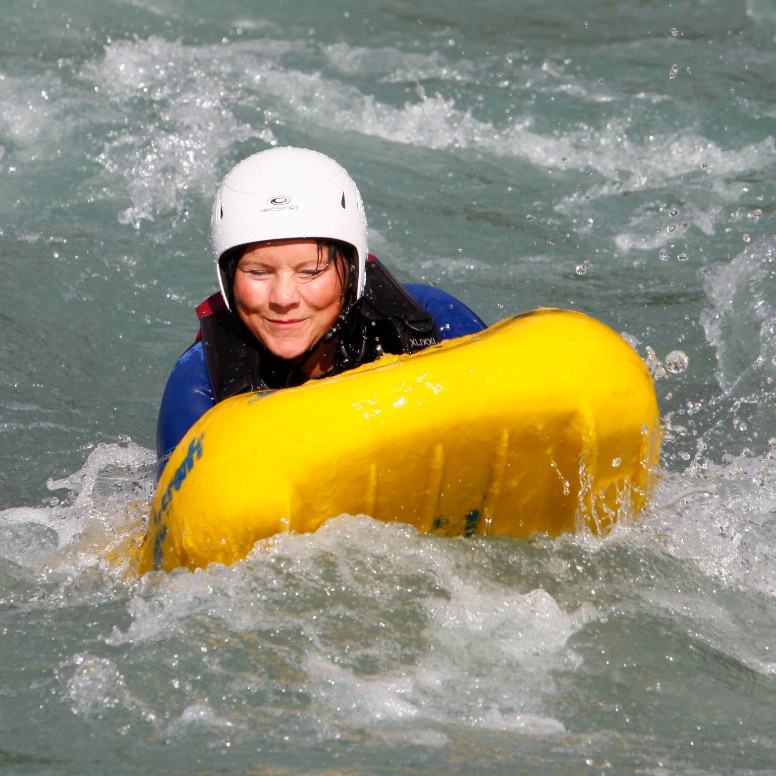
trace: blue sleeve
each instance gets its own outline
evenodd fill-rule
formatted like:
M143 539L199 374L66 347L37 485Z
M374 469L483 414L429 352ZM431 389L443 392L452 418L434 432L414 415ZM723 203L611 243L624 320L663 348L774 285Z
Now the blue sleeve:
M157 422L157 478L161 475L167 460L185 434L203 414L213 406L214 402L207 374L202 343L198 341L184 353L174 367L169 377L163 394Z
M469 308L454 296L442 290L431 286L419 284L404 284L405 289L434 319L443 340L455 338L478 332L486 328L486 324Z

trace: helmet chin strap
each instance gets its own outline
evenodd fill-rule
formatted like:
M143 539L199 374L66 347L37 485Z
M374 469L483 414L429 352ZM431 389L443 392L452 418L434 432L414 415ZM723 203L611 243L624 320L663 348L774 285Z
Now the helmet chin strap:
M334 340L339 333L352 306L351 304L347 309L343 308L333 325L323 336L314 347L314 348L321 344L329 343Z
M304 372L304 367L307 363L316 353L321 348L333 342L338 334L344 321L344 317L341 312L337 320L330 330L304 352L298 356L288 360L299 370Z
M294 360L300 367L305 364L320 347L334 341L340 332L351 309L352 309L354 302L341 311L333 325L324 335L302 354Z

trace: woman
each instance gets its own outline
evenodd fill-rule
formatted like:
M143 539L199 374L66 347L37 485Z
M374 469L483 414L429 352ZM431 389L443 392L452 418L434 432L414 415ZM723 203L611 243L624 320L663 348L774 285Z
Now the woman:
M175 365L164 392L157 427L158 474L186 431L215 403L242 392L296 386L310 379L324 378L375 360L383 353L411 353L441 340L480 331L485 325L471 310L449 294L427 286L401 285L376 258L367 255L367 226L359 190L341 165L318 152L296 148L277 148L258 153L237 164L222 182L215 200L212 219L212 243L221 290L197 307L201 334Z

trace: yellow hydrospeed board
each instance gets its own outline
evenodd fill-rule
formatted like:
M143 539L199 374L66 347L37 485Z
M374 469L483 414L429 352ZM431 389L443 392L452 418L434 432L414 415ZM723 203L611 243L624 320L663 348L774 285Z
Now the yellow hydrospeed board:
M231 563L244 558L258 541L283 531L312 532L330 518L343 514L365 514L384 521L399 521L441 535L507 535L521 538L540 531L553 535L587 526L596 532L608 527L623 514L636 515L648 498L658 460L660 439L659 414L652 379L642 359L621 337L602 323L574 311L539 310L504 321L477 334L452 340L412 355L384 357L359 369L292 389L245 394L219 403L193 426L168 461L155 495L140 558L140 570L205 567L209 562Z

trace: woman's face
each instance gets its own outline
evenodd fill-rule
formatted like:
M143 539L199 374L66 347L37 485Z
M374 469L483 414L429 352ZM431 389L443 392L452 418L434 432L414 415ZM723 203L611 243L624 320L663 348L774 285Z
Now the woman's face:
M328 248L319 248L317 241L310 239L282 240L248 245L237 264L234 280L234 293L236 312L250 332L274 354L285 359L294 359L304 354L320 340L334 324L343 306L343 283L334 261L330 262Z

